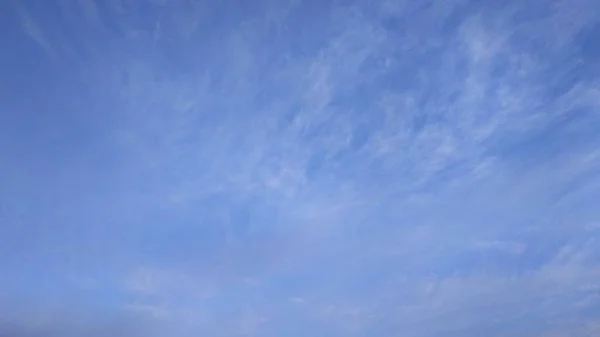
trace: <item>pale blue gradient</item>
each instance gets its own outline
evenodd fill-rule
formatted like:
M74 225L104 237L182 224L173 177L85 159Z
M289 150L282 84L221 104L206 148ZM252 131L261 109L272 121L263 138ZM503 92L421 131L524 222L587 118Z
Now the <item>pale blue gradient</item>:
M314 337L473 336L598 336L600 332L600 6L599 0L457 1L274 1L109 0L7 1L0 4L0 337L49 336L309 336Z

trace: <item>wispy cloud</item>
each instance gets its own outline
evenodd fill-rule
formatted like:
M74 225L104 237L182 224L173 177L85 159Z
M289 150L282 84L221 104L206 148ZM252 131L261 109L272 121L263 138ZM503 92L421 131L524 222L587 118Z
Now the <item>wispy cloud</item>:
M526 336L594 333L597 316L599 212L594 202L599 195L598 62L592 55L598 21L594 1L534 1L497 4L462 1L428 3L355 1L344 5L334 2L264 1L251 5L174 1L62 3L47 13L60 13L60 25L36 11L22 16L21 29L44 48L76 62L55 62L69 74L48 80L60 88L35 96L39 103L24 103L27 91L5 108L25 106L52 116L45 119L36 139L15 139L11 144L43 148L44 158L30 162L46 164L32 184L25 170L17 179L0 179L21 197L0 191L0 201L26 205L37 212L21 219L9 214L6 222L26 222L26 229L0 230L0 237L18 238L10 247L23 263L0 257L0 272L12 275L4 286L16 294L0 306L6 312L26 294L34 294L43 313L63 302L103 318L115 316L136 334L168 335L263 336L299 335L324 336L434 336ZM68 335L86 334L100 319L73 328L67 313L55 327L52 318L36 325L24 311L11 321L24 322L23 336L38 328ZM9 168L18 173L26 161L0 148ZM35 277L44 271L51 286L43 287ZM61 36L58 26L82 28ZM71 275L87 275L75 283Z

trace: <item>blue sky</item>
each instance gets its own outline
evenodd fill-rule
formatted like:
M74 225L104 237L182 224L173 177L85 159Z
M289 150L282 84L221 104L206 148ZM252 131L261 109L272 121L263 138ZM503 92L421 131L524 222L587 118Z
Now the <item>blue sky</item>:
M5 336L391 336L590 336L600 334L600 206L600 136L600 4L597 0L455 1L202 1L180 0L116 1L24 1L0 2L0 150L0 335Z

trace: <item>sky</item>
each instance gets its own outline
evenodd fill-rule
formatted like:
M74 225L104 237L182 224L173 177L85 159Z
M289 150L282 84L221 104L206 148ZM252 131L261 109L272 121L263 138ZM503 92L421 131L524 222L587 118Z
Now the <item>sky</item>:
M600 4L598 0L419 1L395 0L203 0L10 0L0 1L0 181L0 337L322 336L415 337L443 336L576 337L600 336L600 109Z

